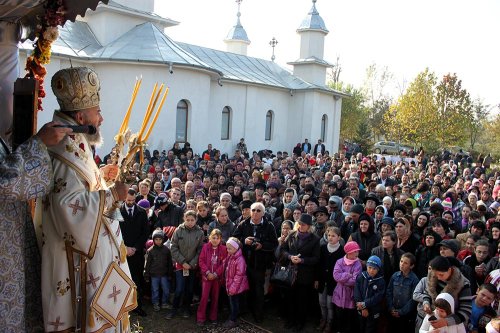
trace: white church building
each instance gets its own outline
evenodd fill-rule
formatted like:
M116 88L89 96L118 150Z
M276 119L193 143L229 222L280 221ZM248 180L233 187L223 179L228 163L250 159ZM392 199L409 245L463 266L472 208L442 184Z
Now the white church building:
M248 37L240 22L238 10L237 22L225 39L227 50L222 51L176 41L168 37L168 28L179 23L154 13L154 0L110 0L108 5L100 4L95 11L88 11L85 17L67 23L60 30L60 37L52 46L52 56L45 85L47 96L43 101L44 111L38 113L39 125L51 120L53 112L58 106L50 87L50 79L57 70L71 66L89 66L97 72L101 81L101 107L104 120L102 127L105 145L97 151L100 156L107 154L115 143L112 139L118 130L129 104L136 77L142 77L143 82L135 103L129 125L133 133L139 130L155 82L165 82L170 89L162 112L148 141L148 149L170 149L174 142L189 142L194 151L200 153L210 143L223 153L232 153L241 138L245 138L249 151L264 149L291 151L294 146L306 138L313 143L322 138L329 152L338 151L342 97L348 96L326 86L326 73L331 64L324 60L324 39L328 31L316 8L314 0L311 9L296 31L300 36L300 48L297 52L297 59L289 63L294 70L285 69L272 61L247 56ZM20 48L20 67L24 64L27 55L31 50L29 41Z

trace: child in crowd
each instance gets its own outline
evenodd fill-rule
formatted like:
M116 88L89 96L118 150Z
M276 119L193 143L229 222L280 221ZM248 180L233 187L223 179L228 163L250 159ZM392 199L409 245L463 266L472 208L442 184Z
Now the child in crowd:
M229 329L238 326L236 321L239 313L240 294L249 289L249 285L246 273L246 263L241 250L241 243L236 237L230 237L226 243L228 256L225 265L225 276L226 288L229 299L230 307L230 316L228 321L223 326Z
M434 303L435 309L432 315L427 314L424 319L419 331L421 333L426 333L430 332L435 333L466 333L465 327L463 323L443 327L439 329L435 329L432 325L433 322L440 319L444 319L453 314L454 312L455 301L452 295L447 293L440 293L436 298Z
M196 213L193 211L186 211L184 214L184 221L175 231L172 237L171 244L171 249L172 257L175 262L175 267L176 287L173 308L173 310L167 314L167 319L172 319L178 312L182 299L183 309L182 317L189 318L190 314L190 307L193 296L193 289L196 277L195 275L199 257L204 241L204 234L201 228L196 225Z
M389 315L389 332L409 332L415 329L416 303L413 299L413 292L419 280L415 273L412 271L415 265L416 259L412 253L404 253L401 257L399 264L400 271L394 273L389 282L386 291L386 302Z
M485 283L480 286L477 292L477 295L473 298L472 305L472 312L470 318L469 317L468 329L470 332L479 333L486 333L486 327L491 320L497 316L497 314L491 305L496 298L498 293L497 289L493 284L489 283Z
M360 332L367 333L373 333L377 332L377 328L382 308L382 303L384 299L385 289L385 282L382 271L382 263L379 257L373 255L368 258L366 263L367 269L357 276L354 291L354 299L359 316Z
M321 245L320 252L320 260L318 266L317 288L319 295L319 305L320 303L322 317L320 325L320 331L324 329L324 333L330 333L333 320L333 310L332 295L337 283L333 278L333 270L337 260L341 259L345 254L340 242L341 233L339 228L334 226L328 226L326 232L328 243Z
M153 311L160 311L160 286L162 291L161 298L161 308L164 309L170 307L168 303L169 299L170 281L173 274L173 268L171 252L167 246L163 244L164 238L164 232L159 228L154 231L152 236L154 244L147 250L147 255L144 272L144 277L146 281L151 281Z
M209 207L209 203L205 201L201 201L196 204L197 213L197 220L196 222L199 227L203 230L205 236L207 236L209 225L214 219L210 213Z
M223 263L227 255L226 247L221 244L222 236L222 232L218 229L213 229L209 236L209 240L202 248L199 259L199 264L202 281L202 294L197 313L197 322L199 326L203 326L206 319L206 309L209 299L211 303L210 308L209 320L216 323L217 319L218 302L220 285L223 278L224 267Z
M334 304L334 312L333 331L336 332L349 333L355 331L356 315L355 305L353 296L356 279L362 270L362 266L358 256L360 249L359 245L353 241L348 241L344 247L345 256L337 261L334 268L333 274L334 280L338 282L334 289L332 300Z

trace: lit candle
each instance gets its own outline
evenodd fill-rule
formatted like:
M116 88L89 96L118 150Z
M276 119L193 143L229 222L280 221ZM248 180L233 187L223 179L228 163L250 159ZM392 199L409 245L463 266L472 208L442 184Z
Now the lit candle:
M157 110L150 126L143 140L141 141L145 142L147 141L157 120L169 91L169 90L168 86L165 91L159 106Z

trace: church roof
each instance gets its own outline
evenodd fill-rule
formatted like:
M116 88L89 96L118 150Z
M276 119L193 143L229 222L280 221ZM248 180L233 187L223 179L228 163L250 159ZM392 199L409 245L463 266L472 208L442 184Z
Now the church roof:
M228 33L225 39L225 41L243 41L247 43L250 43L250 41L245 30L241 24L239 18L238 19L237 24L231 28L231 29Z
M77 21L73 22L67 22L64 27L60 28L60 37L52 44L52 50L54 55L74 57L95 61L123 61L181 65L181 66L192 67L214 72L223 79L239 82L262 85L295 90L318 89L339 95L343 94L324 85L317 85L309 83L294 75L290 71L271 61L179 42L173 41L161 31L153 23L144 23L135 27L111 43L103 47L99 43L86 22ZM20 49L32 49L31 42L25 42Z
M314 30L323 32L326 34L329 32L324 22L316 8L315 4L317 0L311 0L313 1L313 5L307 16L304 19L299 27L298 26L297 32L305 31L310 30Z

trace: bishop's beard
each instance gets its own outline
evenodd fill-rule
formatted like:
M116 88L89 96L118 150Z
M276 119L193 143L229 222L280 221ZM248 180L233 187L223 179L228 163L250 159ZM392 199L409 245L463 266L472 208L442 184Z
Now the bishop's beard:
M91 135L92 134L85 134L86 137L90 145L97 147L95 148L100 148L103 144L103 138L99 127L96 127L96 133Z

